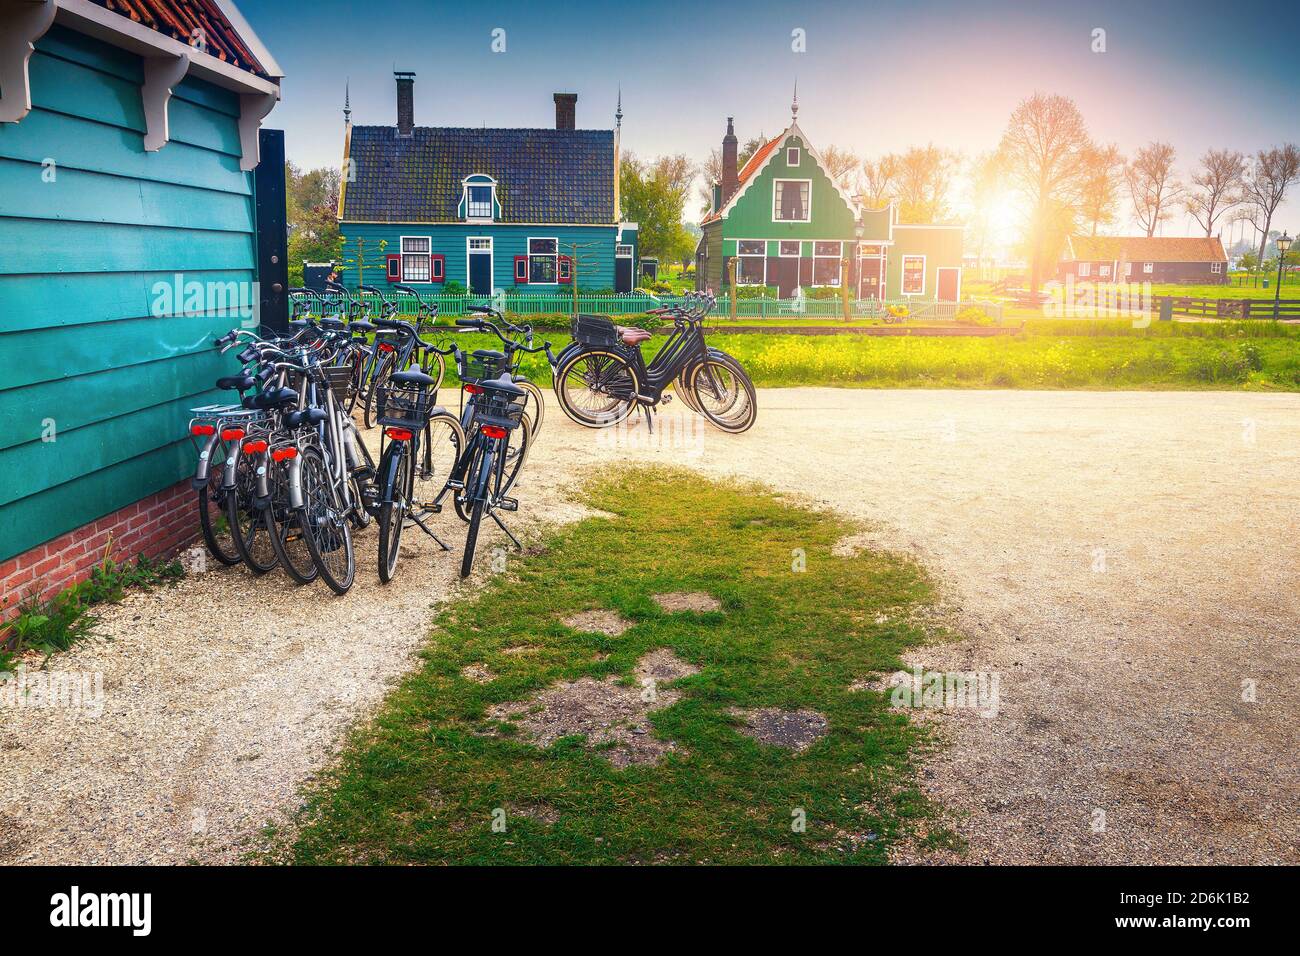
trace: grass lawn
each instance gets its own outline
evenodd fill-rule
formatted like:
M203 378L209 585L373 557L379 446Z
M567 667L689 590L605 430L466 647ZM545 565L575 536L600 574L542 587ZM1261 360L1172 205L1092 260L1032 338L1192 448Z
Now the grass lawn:
M1155 323L1139 330L1123 320L1037 320L1028 322L1022 334L992 338L933 338L711 333L708 343L739 358L758 387L829 385L874 387L1204 389L1300 390L1300 329L1266 322L1222 323ZM549 384L551 375L543 357L531 356L524 361L525 372L536 381ZM463 347L481 347L488 342L474 336L457 336ZM665 339L657 337L642 348L648 359ZM561 333L545 333L558 349L568 338Z
M805 510L757 488L715 484L686 472L630 469L605 474L583 489L583 498L612 516L590 518L548 537L543 554L511 559L510 570L441 615L416 670L392 692L370 725L355 732L336 765L311 788L296 835L270 839L269 859L298 863L473 864L677 862L752 863L884 862L890 844L913 835L930 847L953 842L916 786L914 758L929 741L880 691L849 691L850 683L901 668L900 651L933 638L918 622L933 596L922 570L905 558L869 552L853 557L832 556L833 544L854 529L832 515ZM530 696L564 681L644 701L649 690L635 679L637 664L653 652L670 654L698 672L658 686L636 741L664 751L657 762L635 762L618 770L618 742L593 747L583 736L565 736L544 747L530 744L526 731L553 705L529 705ZM826 733L801 752L751 738L733 707L815 711L827 720ZM567 627L561 620L593 608L616 612L632 625L618 637ZM706 592L721 602L720 610L666 612L651 597L663 592ZM520 702L518 719L492 719L490 707ZM806 553L806 572L792 571L793 549Z

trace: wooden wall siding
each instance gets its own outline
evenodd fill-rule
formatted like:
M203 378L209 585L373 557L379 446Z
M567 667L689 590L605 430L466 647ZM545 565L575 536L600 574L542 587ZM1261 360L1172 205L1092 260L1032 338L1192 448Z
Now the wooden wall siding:
M585 227L443 224L384 224L343 222L340 227L344 238L343 257L347 264L343 277L344 284L353 288L358 282L356 266L350 261L356 258L358 240L364 240L365 284L383 288L386 284L384 255L400 252L400 236L431 236L433 254L445 256L446 281L456 280L467 287L467 238L491 236L493 240L493 288L514 289L514 256L527 254L527 239L557 237L561 254L570 254L569 243L596 243L578 252L583 257L577 282L580 288L589 290L612 289L614 285L614 250L617 227ZM573 288L567 284L521 286L519 291L564 292ZM445 283L412 283L413 287L438 291ZM380 252L379 242L387 239L387 247Z
M888 247L886 269L886 294L889 299L902 298L902 262L905 255L926 255L925 286L924 293L916 297L934 300L937 294L937 267L961 267L964 230L960 227L914 226L899 224L894 227L894 245Z
M144 152L139 58L57 26L39 41L31 62L33 110L21 123L0 125L0 369L0 562L175 484L193 468L193 452L185 432L188 407L221 398L210 384L234 365L211 349L212 337L240 323L239 316L211 312L159 317L152 315L153 287L181 273L184 281L250 283L255 278L254 229L251 176L239 170L238 97L198 80L186 80L175 90L169 107L171 141L156 153ZM42 181L42 162L55 161L56 182ZM56 441L41 441L46 418L54 421Z

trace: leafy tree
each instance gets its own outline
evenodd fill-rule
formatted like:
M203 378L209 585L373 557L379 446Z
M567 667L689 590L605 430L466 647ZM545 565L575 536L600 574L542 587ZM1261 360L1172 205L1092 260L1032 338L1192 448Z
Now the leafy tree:
M1023 195L1029 214L1024 242L1031 264L1030 291L1038 292L1045 266L1052 261L1059 248L1053 248L1062 229L1071 230L1079 209L1088 168L1087 160L1092 145L1082 116L1073 100L1060 95L1036 94L1019 104L1013 112L999 146L999 150L1010 184Z
M623 217L639 223L640 254L659 258L663 262L688 260L696 243L682 223L682 215L694 172L683 156L663 157L647 163L629 153L622 159L620 171L620 190Z
M291 162L285 163L288 239L288 268L290 285L301 285L303 280L303 261L338 261L340 244L339 227L337 218L340 180L339 170L324 168L304 172Z

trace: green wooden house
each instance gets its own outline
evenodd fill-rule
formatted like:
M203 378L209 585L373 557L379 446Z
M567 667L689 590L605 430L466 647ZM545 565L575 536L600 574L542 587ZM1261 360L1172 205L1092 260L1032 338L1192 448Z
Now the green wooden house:
M189 407L219 398L211 383L231 365L212 348L213 335L254 321L255 220L251 170L258 164L258 125L279 98L280 70L233 4L220 0L199 5L171 0L21 0L0 3L0 596L13 602L33 588L44 592L83 576L111 544L116 557L160 553L192 537L197 523L187 478L195 458L185 430Z
M619 221L618 172L622 111L618 108L614 130L576 129L576 93L554 93L555 128L420 127L414 124L414 73L396 72L397 123L389 126L346 125L339 213L345 285L401 283L438 293L453 284L479 296L499 290L522 293L565 293L576 284L585 291L631 291L635 283L638 248L636 224Z
M789 127L756 151L737 171L737 139L731 117L722 144L722 182L714 185L714 206L701 222L702 235L696 250L696 288L722 290L728 287L734 259L736 284L773 287L782 299L796 295L796 290L830 287L840 290L846 281L861 299L958 301L961 294L962 226L899 223L896 208L865 209L831 179L814 147L797 124L797 103Z

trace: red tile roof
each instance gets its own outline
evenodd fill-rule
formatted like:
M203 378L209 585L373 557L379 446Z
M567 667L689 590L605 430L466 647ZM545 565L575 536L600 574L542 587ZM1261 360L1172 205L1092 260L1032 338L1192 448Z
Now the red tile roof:
M137 22L155 31L192 45L196 30L200 30L208 53L216 58L259 76L267 77L268 73L234 29L225 14L213 0L91 0L97 5Z
M741 169L738 178L737 193L756 172L784 138L785 134L782 134L763 145L753 154ZM701 226L720 218L719 212L711 212L701 220Z
M1062 257L1067 261L1116 261L1173 262L1226 262L1227 258L1219 238L1190 237L1077 237L1071 237L1070 245L1074 255Z

